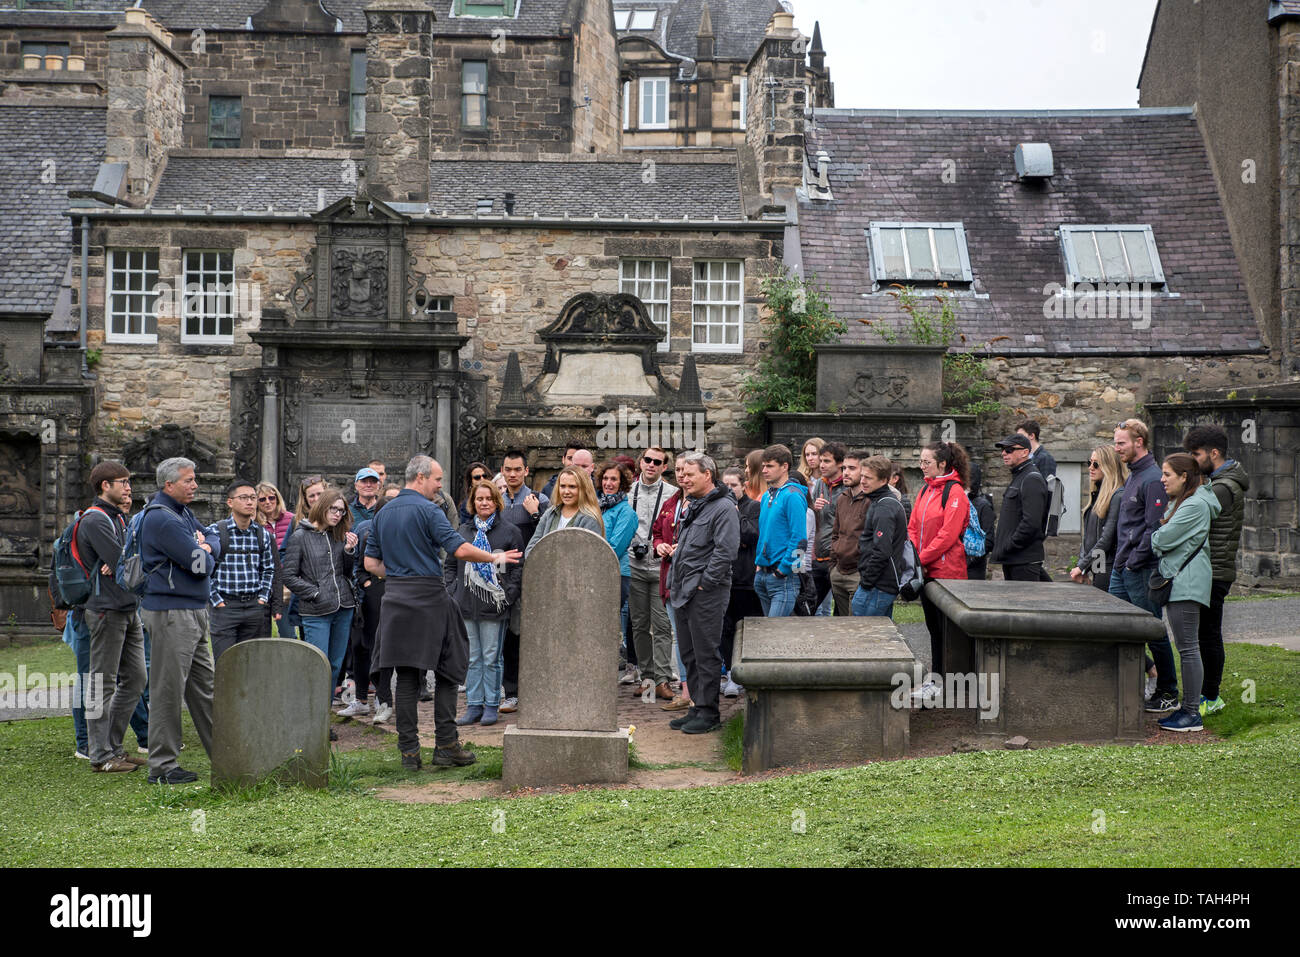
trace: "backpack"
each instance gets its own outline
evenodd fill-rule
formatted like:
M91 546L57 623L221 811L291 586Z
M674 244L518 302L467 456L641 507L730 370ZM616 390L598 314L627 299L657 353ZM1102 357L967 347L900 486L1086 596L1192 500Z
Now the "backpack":
M133 517L127 527L123 548L115 572L115 581L119 587L139 597L143 596L144 588L150 573L160 567L161 563L153 569L144 570L141 549L141 531L144 517L150 510L163 508L162 504L152 503L147 505ZM164 558L163 563L169 561Z
M984 556L987 550L986 534L981 527L976 507L973 501L969 501L968 523L962 534L961 539L967 557L978 558ZM945 508L953 482L947 482L944 486L941 498L941 508Z
M905 601L911 601L919 598L925 584L922 570L914 544L908 537L903 544L903 569L894 566L895 575L899 590L899 597ZM891 566L893 561L891 557Z
M76 512L73 519L54 543L50 585L56 608L66 610L85 603L95 590L98 581L92 570L83 563L77 549L76 534L80 521L87 512L95 510L107 515L101 507L91 506L85 510Z
M1049 495L1049 504L1044 524L1045 537L1056 537L1059 533L1060 518L1065 511L1064 494L1064 485L1057 475L1053 475L1045 477Z

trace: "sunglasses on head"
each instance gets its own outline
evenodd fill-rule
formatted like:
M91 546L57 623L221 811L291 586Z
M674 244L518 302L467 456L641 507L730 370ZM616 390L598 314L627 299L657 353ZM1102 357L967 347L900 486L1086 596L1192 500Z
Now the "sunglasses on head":
M304 489L315 484L322 484L324 481L323 476L319 475L312 475L304 478L301 482L301 487Z
M643 461L652 465L662 465L666 461L662 458L655 458L648 455L643 456Z

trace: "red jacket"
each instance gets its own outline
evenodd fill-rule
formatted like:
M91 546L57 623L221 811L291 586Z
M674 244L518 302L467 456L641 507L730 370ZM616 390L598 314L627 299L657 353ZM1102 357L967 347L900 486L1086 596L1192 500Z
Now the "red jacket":
M662 505L659 514L651 525L651 542L654 549L661 543L676 544L678 517L677 509L681 501L682 494L680 488ZM660 565L660 596L665 603L669 603L669 594L667 583L671 559L662 559Z
M908 535L915 546L926 578L943 579L967 579L966 555L961 537L969 521L969 499L956 473L951 472L946 475L926 479L926 486L916 497L908 526ZM943 485L951 483L946 509L942 505Z

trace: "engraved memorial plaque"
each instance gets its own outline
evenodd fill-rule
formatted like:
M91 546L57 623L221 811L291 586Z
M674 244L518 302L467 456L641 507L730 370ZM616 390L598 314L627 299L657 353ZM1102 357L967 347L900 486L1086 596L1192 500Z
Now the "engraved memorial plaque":
M416 432L417 416L415 402L369 400L350 402L308 401L304 403L304 438L301 456L303 468L324 471L347 471L357 468L367 460L377 458L389 462L405 462L418 450Z

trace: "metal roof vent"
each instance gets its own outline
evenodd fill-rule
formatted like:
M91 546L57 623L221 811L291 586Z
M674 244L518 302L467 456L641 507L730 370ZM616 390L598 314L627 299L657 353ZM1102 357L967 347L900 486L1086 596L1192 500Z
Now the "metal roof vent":
M1050 145L1045 143L1020 143L1015 148L1014 159L1017 176L1022 179L1039 179L1054 176L1054 164L1052 151Z

